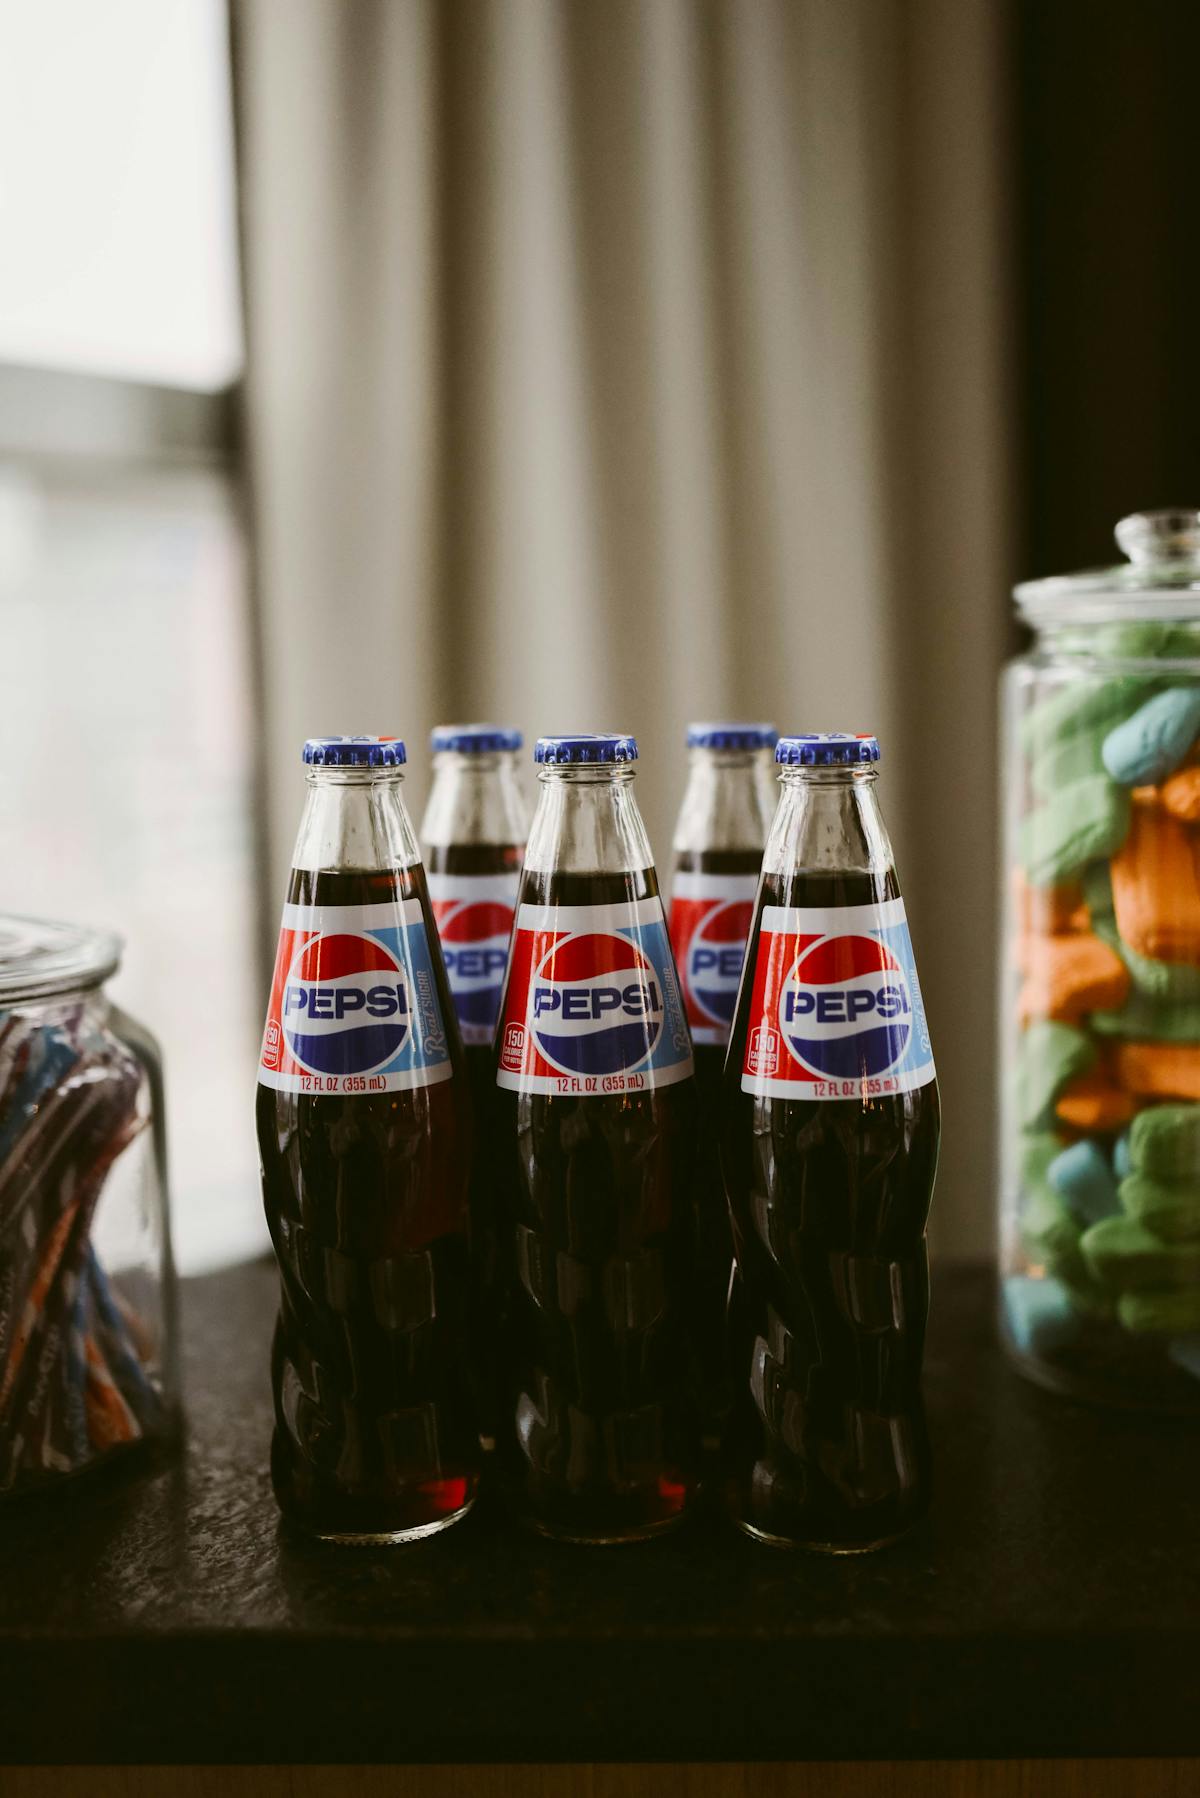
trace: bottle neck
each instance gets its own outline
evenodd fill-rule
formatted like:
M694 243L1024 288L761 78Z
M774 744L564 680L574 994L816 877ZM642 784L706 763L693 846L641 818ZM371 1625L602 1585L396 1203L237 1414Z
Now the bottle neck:
M786 768L782 769L779 803L764 852L763 871L770 874L867 872L883 874L893 867L893 852L875 792L877 774L872 767L838 768Z
M402 794L403 773L397 769L320 769L307 770L308 792L293 855L293 868L308 870L378 871L416 866L420 861L420 853Z
M768 793L762 778L761 750L718 750L696 747L689 751L689 774L672 842L675 853L746 849L761 852L769 831Z
M640 872L653 866L652 852L632 788L634 769L626 765L546 767L539 771L539 796L526 851L526 871L576 873Z
M529 821L527 804L518 779L515 752L465 753L441 750L433 757L434 777L421 828L421 840L428 848L473 845L521 846L524 842Z

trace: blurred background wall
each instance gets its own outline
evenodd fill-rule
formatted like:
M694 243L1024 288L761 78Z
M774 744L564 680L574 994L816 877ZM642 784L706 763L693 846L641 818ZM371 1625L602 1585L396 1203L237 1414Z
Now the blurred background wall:
M527 730L629 727L644 747L638 790L662 864L681 787L683 724L696 714L770 714L783 729L875 729L885 745L883 797L907 894L942 1077L947 1124L935 1246L981 1253L992 1239L995 674L1012 641L1007 590L1013 578L1110 558L1114 517L1141 505L1198 503L1189 106L1200 10L1179 0L258 0L0 1L0 612L9 671L0 790L4 906L115 923L130 939L122 994L167 1044L181 1259L199 1267L261 1241L249 1105L268 950L301 796L298 743L319 730L396 730L408 737L417 810L428 727L449 716L492 715Z

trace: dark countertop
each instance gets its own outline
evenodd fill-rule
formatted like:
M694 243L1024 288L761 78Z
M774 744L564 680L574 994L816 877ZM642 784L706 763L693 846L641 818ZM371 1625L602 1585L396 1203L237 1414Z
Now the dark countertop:
M939 1486L932 1515L909 1539L873 1557L845 1560L770 1552L707 1517L653 1543L610 1550L561 1547L516 1530L489 1508L432 1541L394 1550L338 1550L282 1536L265 1469L270 1416L266 1358L274 1304L274 1269L260 1264L185 1284L184 1321L191 1436L177 1464L141 1478L116 1473L36 1505L0 1509L0 1761L103 1762L930 1758L1200 1753L1200 1431L1081 1408L1031 1389L1004 1363L994 1342L992 1276L979 1268L939 1270L926 1376Z

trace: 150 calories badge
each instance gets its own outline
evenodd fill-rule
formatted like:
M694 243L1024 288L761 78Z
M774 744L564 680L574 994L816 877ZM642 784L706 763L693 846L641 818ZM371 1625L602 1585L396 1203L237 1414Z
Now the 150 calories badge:
M935 1079L933 1056L902 899L881 904L831 908L764 907L758 941L741 1083L744 1091L767 1098L856 1100L902 1094Z
M571 906L523 905L519 908L501 1036L497 1079L501 1088L550 1095L600 1095L641 1091L683 1080L693 1073L691 1047L660 899L656 897L626 903Z
M279 1090L313 1094L382 1093L435 1084L453 1073L420 900L411 898L366 906L285 906L259 1067L259 1082Z

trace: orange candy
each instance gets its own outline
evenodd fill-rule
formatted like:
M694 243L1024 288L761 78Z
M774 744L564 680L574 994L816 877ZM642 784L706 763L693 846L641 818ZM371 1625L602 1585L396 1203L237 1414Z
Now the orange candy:
M1121 1086L1130 1094L1148 1098L1176 1098L1186 1100L1200 1100L1200 1044L1155 1043L1131 1041L1113 1044L1112 1061L1114 1073Z
M1082 1132L1111 1133L1123 1128L1132 1118L1137 1108L1133 1094L1114 1084L1112 1077L1102 1070L1095 1070L1076 1077L1063 1088L1054 1106L1056 1116L1062 1124Z
M1134 804L1127 841L1111 860L1113 901L1118 930L1124 942L1139 955L1162 962L1200 961L1200 875L1194 834L1170 814L1145 803Z
M1026 976L1019 1003L1021 1023L1042 1017L1070 1023L1095 1010L1115 1010L1124 1005L1130 991L1130 978L1127 968L1115 951L1093 934L1028 937L1020 944L1020 964Z
M1186 766L1170 776L1159 790L1160 803L1167 812L1182 823L1193 824L1200 822L1200 766Z
M1018 932L1022 935L1056 935L1067 932L1084 931L1089 928L1089 916L1081 888L1077 882L1041 888L1030 885L1021 868L1013 871L1012 883Z

